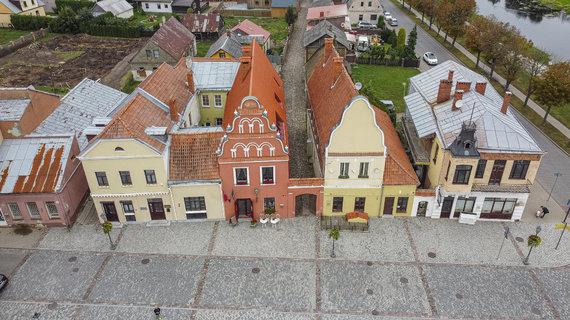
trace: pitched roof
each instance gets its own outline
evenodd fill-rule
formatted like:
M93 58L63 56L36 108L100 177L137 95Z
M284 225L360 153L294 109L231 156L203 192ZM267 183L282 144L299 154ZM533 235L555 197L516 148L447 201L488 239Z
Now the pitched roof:
M504 99L491 85L487 84L484 94L478 93L475 89L476 83L488 83L486 78L448 59L448 61L410 78L411 93L405 97L407 108L420 138L436 133L446 148L453 142L461 131L462 124L471 121L476 124L477 149L484 152L521 153L544 153L529 133L516 118L512 111L508 109L506 114L501 113L501 109ZM439 89L440 80L448 79L449 71L453 71L451 98L447 101L437 104L436 100ZM463 105L459 110L451 111L454 93L458 82L470 82L469 90L462 95Z
M320 142L319 147L320 160L324 162L324 151L329 142L330 133L334 126L338 124L341 119L343 111L353 98L359 95L346 69L342 67L341 73L337 78L333 78L333 58L340 57L333 47L331 53L322 57L308 82L308 87L311 104L314 115ZM391 185L397 185L404 184L411 185L420 184L405 151L388 115L383 111L373 106L376 122L383 132L388 155L386 161L384 176L384 184Z
M192 58L190 68L192 69L194 77L194 85L197 90L220 90L229 91L232 86L240 64L239 59L228 59L206 58Z
M174 17L172 17L162 25L158 31L154 33L150 40L155 44L161 48L176 60L178 60L183 57L189 48L195 40L195 36Z
M218 158L216 152L224 133L221 129L217 132L197 133L173 133L170 135L171 139L170 150L170 161L169 180L176 181L196 180L219 179Z
M284 100L283 82L262 49L258 43L253 43L248 47L251 51L251 62L247 63L242 62L239 68L232 87L227 97L223 120L223 126L224 128L233 121L234 116L234 112L241 103L244 97L251 96L256 97L267 113L267 117L271 124L277 124L279 118L283 122L285 135L282 138L285 146L288 146L286 116ZM249 58L243 56L242 60Z
M208 13L206 14L184 14L182 19L182 23L186 28L192 32L218 32L219 26L220 28L221 16L217 13ZM196 21L198 21L198 25L196 25Z
M107 12L111 12L112 14L116 16L122 13L133 9L132 5L130 4L125 0L103 0L96 3L92 10L93 10L97 7L99 7L105 11Z
M290 6L294 7L295 9L297 2L297 0L272 0L271 3L271 7L274 8L286 8Z
M58 191L62 186L62 182L65 170L68 160L74 137L70 136L47 137L37 138L5 139L0 147L0 193L7 194L11 193L52 192Z
M306 20L320 20L328 18L332 18L339 17L348 16L348 12L347 8L345 4L340 4L338 5L325 6L317 7L313 7L308 9L307 16ZM321 11L325 15L321 18Z
M333 38L342 45L346 48L349 48L350 46L347 40L346 34L327 20L323 20L316 25L305 32L303 38L303 44L305 47L311 44L316 41L322 37L326 37Z
M17 13L15 14L22 12L20 3L19 2L19 1L1 0L0 0L0 4L1 3L14 13Z
M239 58L242 56L241 47L241 43L237 39L237 38L233 36L229 36L225 33L219 37L210 47L206 54L206 57L211 57L220 50L224 51L230 55L235 58Z
M239 30L248 35L253 36L258 35L262 35L263 37L263 43L264 43L269 39L270 35L270 33L266 30L260 26L254 23L247 19L246 19L240 23L231 29L233 30L231 31L235 31Z
M118 106L121 101L128 96L124 93L95 81L85 78L61 99L61 105L38 126L30 135L76 134L80 149L83 149L87 144L87 138L82 131L91 126L94 118L107 116L113 110Z
M41 109L43 107L49 108L49 106L44 104L48 102L43 98L46 96L58 97L57 95L37 90L32 85L27 88L0 88L0 121L19 121L29 107L34 106Z

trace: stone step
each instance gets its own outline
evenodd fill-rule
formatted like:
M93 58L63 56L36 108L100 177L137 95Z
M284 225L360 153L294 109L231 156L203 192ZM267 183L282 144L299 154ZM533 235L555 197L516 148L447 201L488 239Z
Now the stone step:
M170 221L164 220L155 220L147 222L146 226L149 227L161 227L170 226Z

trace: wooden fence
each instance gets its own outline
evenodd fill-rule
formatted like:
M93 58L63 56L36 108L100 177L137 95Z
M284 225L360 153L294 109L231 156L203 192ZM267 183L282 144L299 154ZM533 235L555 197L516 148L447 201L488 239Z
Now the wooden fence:
M3 57L9 54L14 52L19 49L32 43L38 39L45 37L49 32L49 28L47 29L41 29L35 32L31 32L29 35L23 36L16 40L11 41L7 44L3 45L0 45L0 57Z
M391 59L387 58L381 59L375 59L371 57L356 57L355 62L359 64L383 65L390 66L397 66L414 68L418 68L420 64L420 59L415 60L405 59Z

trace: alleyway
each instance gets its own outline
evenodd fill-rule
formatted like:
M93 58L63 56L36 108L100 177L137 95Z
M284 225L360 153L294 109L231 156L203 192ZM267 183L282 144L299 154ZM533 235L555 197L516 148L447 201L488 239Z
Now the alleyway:
M306 19L307 9L310 6L311 0L303 0L297 21L295 22L294 29L287 45L288 46L282 70L282 77L284 85L287 121L290 152L290 177L294 178L309 177L314 177L313 165L307 161L306 144L307 139L306 124L306 96L304 83L305 67L303 44L303 36L307 23Z

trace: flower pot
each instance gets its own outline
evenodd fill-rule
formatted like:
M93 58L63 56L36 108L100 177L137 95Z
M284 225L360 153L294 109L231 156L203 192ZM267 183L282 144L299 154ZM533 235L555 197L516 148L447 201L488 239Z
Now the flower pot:
M258 225L256 224L250 224L251 229L252 228L254 228Z

